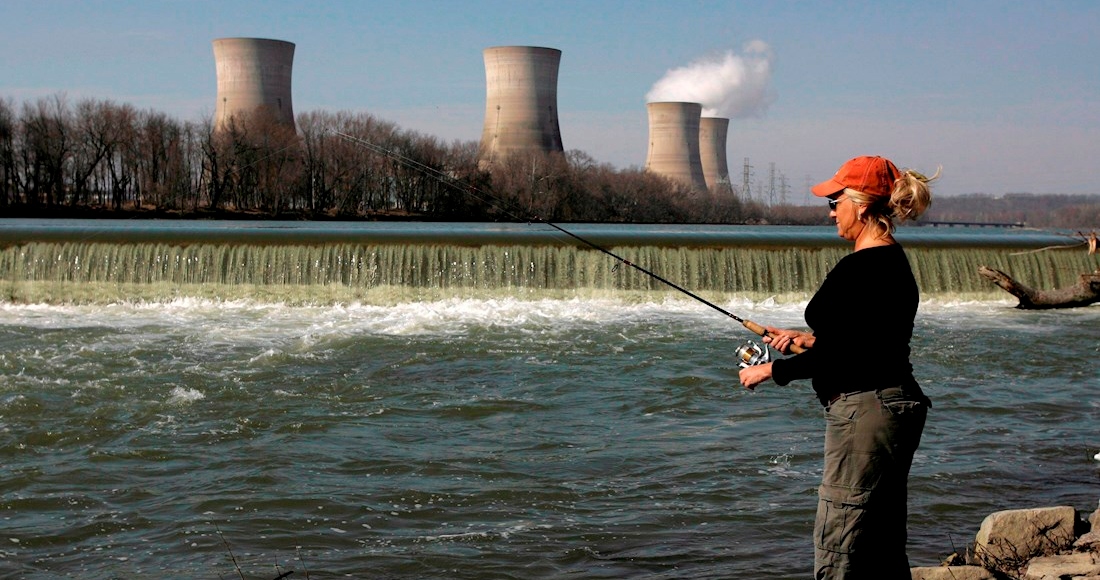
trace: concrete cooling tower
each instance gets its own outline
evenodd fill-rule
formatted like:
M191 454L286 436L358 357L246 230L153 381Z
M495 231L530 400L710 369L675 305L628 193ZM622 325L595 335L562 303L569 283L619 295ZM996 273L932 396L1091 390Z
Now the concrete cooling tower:
M285 41L256 38L222 38L213 40L217 77L217 100L214 119L216 128L221 128L234 116L251 114L265 106L279 121L293 127L294 121L291 94L291 83L292 67L295 45Z
M487 47L483 52L486 75L486 111L479 151L479 166L488 168L514 154L547 153L562 153L563 147L558 119L557 98L557 82L561 51L550 48L518 46Z
M701 190L705 190L707 186L704 176L700 155L700 122L702 107L700 103L680 102L652 102L647 104L649 123L649 145L645 168L647 171L667 177Z
M731 191L726 149L729 119L716 117L701 117L700 122L700 158L705 182L708 188L714 192Z

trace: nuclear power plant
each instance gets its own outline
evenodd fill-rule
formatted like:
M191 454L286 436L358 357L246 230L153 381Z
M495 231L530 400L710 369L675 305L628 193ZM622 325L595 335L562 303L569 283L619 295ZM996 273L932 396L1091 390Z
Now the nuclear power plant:
M213 41L217 78L217 98L214 121L215 128L223 128L233 116L247 116L264 107L280 122L294 128L294 118L291 94L292 67L295 45L287 41L257 38L220 38Z
M557 96L557 82L561 51L550 48L522 46L489 47L483 51L486 79L486 104L484 126L479 149L479 165L485 170L515 154L548 153L563 153L563 147L558 119Z
M702 108L701 104L689 102L652 102L647 104L649 123L649 143L645 169L650 172L670 178L700 190L707 188L700 156L700 123Z
M729 122L729 118L711 117L700 117L700 157L703 174L706 185L712 192L719 193L732 191L730 182L727 158L727 138Z
M516 155L564 153L558 117L557 88L561 51L553 48L526 46L498 46L483 49L486 80L485 118L478 154L479 168L488 169ZM291 84L295 43L280 40L238 37L213 39L217 78L217 98L214 119L215 129L223 129L233 117L246 117L264 109L278 122L294 128ZM729 118L702 117L702 104L693 102L648 102L649 139L645 170L700 190L724 191L730 189L726 147Z

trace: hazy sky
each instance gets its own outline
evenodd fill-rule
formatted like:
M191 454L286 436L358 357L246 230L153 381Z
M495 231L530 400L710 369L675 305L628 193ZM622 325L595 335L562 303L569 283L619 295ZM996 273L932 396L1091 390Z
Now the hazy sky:
M136 1L4 0L0 7L0 97L19 103L63 92L71 102L89 96L161 111L183 120L199 120L214 113L216 79L211 40L222 37L264 37L294 42L293 110L361 111L446 140L479 140L485 114L483 48L504 45L548 46L562 50L557 94L564 146L621 168L644 165L648 138L647 95L664 100L679 84L700 83L689 90L713 99L717 114L732 117L728 145L731 180L739 184L746 157L757 182L768 185L771 163L788 184L790 201L807 200L807 183L828 178L845 159L862 154L883 154L902 166L929 172L944 167L936 193L1100 193L1096 169L1100 162L1100 1L902 1L846 2L639 0L251 1L217 0Z

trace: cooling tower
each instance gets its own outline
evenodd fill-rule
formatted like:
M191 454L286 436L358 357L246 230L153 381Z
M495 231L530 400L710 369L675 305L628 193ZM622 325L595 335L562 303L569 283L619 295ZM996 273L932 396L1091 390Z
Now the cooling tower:
M707 186L704 176L700 155L700 132L701 104L686 102L653 102L647 104L649 120L649 144L645 169L650 172L665 176L704 191Z
M700 159L705 182L710 190L716 192L730 190L730 182L726 149L729 118L703 117L700 120Z
M215 127L220 128L234 116L251 114L264 107L279 121L293 127L294 123L291 94L291 76L295 44L285 41L256 38L222 38L213 40L217 77L217 100L215 112Z
M557 100L557 81L561 50L549 48L518 46L489 47L483 51L486 74L486 108L484 126L479 149L479 163L484 169L517 153L562 153L563 148L558 119Z

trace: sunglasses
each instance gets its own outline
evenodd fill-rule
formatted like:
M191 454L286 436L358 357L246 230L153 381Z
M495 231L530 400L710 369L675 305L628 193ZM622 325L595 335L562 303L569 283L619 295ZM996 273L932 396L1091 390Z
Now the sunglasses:
M841 201L846 198L841 197L837 199L828 199L828 206L831 211L835 211Z

